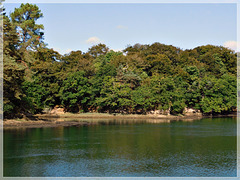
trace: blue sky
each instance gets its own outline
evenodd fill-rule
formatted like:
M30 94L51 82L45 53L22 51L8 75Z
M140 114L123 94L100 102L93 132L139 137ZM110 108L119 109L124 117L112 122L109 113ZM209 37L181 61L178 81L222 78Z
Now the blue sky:
M45 17L37 21L45 26L45 40L49 48L53 48L62 54L70 52L72 50L79 50L86 52L91 46L100 42L106 44L110 49L117 50L121 50L127 47L127 45L133 45L137 43L146 44L151 44L155 42L171 45L185 49L191 49L203 45L210 44L227 46L235 50L237 35L237 8L236 4L202 4L176 3L166 4L162 3L158 4L103 4L87 4L73 3L69 4L57 3L39 3L38 5ZM13 12L15 7L19 7L21 4L5 3L6 13Z

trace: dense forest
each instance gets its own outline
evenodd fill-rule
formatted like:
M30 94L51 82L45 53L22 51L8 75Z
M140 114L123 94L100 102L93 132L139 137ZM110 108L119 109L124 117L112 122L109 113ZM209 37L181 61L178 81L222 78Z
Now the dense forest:
M52 49L48 48L44 38L44 26L36 23L38 19L44 16L36 5L26 3L22 5L9 15L3 14L3 34L4 88L4 118L20 117L24 114L31 114L40 113L44 110L55 106L62 107L68 112L78 113L85 112L134 113L144 114L152 110L170 111L171 114L182 114L185 107L194 108L206 114L223 113L230 113L236 108L237 92L237 54L230 49L219 46L210 45L200 46L193 49L185 50L169 45L162 44L158 42L151 44L141 44L129 45L121 52L112 51L104 44L95 45L89 48L87 52L75 51L62 55Z

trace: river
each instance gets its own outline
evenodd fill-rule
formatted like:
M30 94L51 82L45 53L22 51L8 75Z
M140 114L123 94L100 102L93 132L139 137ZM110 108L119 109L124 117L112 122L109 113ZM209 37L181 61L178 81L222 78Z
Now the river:
M110 120L102 121L97 124L86 126L80 126L49 128L26 128L4 129L4 166L3 171L5 177L102 177L217 177L233 177L237 175L237 153L236 118L205 118L200 120L190 121L175 121L158 123L158 121L144 120L135 121L131 120Z

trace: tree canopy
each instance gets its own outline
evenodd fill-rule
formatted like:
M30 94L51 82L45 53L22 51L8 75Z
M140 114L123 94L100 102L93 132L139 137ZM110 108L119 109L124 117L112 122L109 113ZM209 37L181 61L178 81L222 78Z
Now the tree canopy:
M44 17L37 5L23 4L8 16L3 15L4 63L4 117L18 117L25 113L34 113L41 112L46 108L52 108L58 105L64 107L67 112L98 112L121 113L144 113L157 110L174 114L181 114L186 107L196 109L207 114L232 112L236 108L237 78L237 54L230 49L220 46L207 45L185 50L169 45L162 44L157 42L152 44L135 44L126 48L121 52L114 52L104 44L94 45L85 53L80 50L63 55L47 47L43 38L43 25L36 23L37 19Z

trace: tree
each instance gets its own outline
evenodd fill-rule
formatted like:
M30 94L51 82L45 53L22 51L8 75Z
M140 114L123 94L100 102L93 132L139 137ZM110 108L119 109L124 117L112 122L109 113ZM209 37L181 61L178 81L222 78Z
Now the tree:
M201 92L201 86L200 82L201 82L200 74L200 70L195 66L185 66L184 69L187 74L186 79L185 77L186 86L185 101L187 106L191 108L200 109L200 102L202 97Z
M87 108L88 103L90 99L90 95L91 93L90 89L90 85L88 81L88 78L85 77L85 73L82 71L78 71L80 72L70 73L69 76L63 82L62 86L59 92L60 97L62 105L69 111L74 112L85 111L89 110Z
M23 92L22 88L22 84L24 81L24 74L25 68L23 65L16 63L16 60L8 55L4 54L3 57L4 64L3 83L3 101L4 105L3 109L4 113L4 117L12 118L16 117L20 117L23 113L28 112L29 106L28 108L28 103L25 95Z
M19 38L19 43L18 48L22 57L23 61L27 61L29 60L28 55L28 50L36 50L43 42L43 37L44 33L42 31L44 28L42 24L36 24L36 22L39 18L43 17L43 15L39 9L37 5L27 3L25 4L21 4L20 8L15 8L14 12L10 14L11 18L11 20L18 34Z
M131 89L129 84L127 83L122 84L124 83L117 82L116 78L109 76L105 76L103 80L103 86L100 92L100 97L97 97L96 100L96 106L98 107L98 111L103 112L108 112L112 113L114 112L127 113L131 112L132 105L131 94Z
M23 4L12 13L10 20L7 16L3 16L4 26L3 25L4 69L4 115L10 117L18 117L27 112L35 113L40 112L46 107L53 107L57 105L61 105L65 107L67 111L74 112L97 110L101 112L144 113L153 110L160 110L164 113L178 114L183 112L184 108L187 107L198 109L205 113L220 113L231 112L236 106L236 66L237 54L226 48L218 46L207 45L188 50L182 50L176 47L159 43L155 43L148 45L136 44L128 47L122 52L109 51L109 48L104 44L100 44L90 47L87 53L80 51L73 51L62 56L55 50L47 48L43 41L43 25L37 24L37 20L43 16L39 8L36 5L28 4Z
M63 68L63 62L61 62L61 55L57 52L52 49L44 48L38 48L36 52L32 52L32 56L35 60L31 67L31 73L33 74L31 78L24 78L26 79L23 85L24 91L31 100L35 109L38 111L44 108L45 107L52 107L60 103L60 99L58 94L62 81L66 76L66 73L62 70Z
M3 44L4 54L8 55L16 59L19 59L19 55L17 50L19 43L19 38L17 34L16 30L8 17L4 15L3 18Z
M131 98L133 102L133 108L135 113L145 113L150 110L155 109L155 97L152 91L151 92L151 87L147 85L142 85L144 86L140 86L133 90L131 94Z
M97 57L101 55L105 55L109 50L109 49L105 44L101 44L100 42L100 44L92 46L93 47L89 48L88 53L94 57L96 58Z
M212 113L231 112L232 108L236 107L237 101L236 103L237 83L236 78L232 75L227 74L223 74L220 79L215 78L214 76L210 77L205 77L202 81L201 89L202 93L201 108L204 113Z
M89 53L84 54L80 51L73 51L68 54L64 55L64 57L62 59L64 63L65 68L68 74L68 72L84 71L85 72L87 76L91 76L94 73L93 60L92 56L89 55Z
M152 74L158 73L161 74L172 74L173 70L172 72L172 65L170 60L166 55L162 54L157 54L155 55L148 55L146 58L148 62L151 66L149 68L149 73Z
M22 87L22 83L24 82L25 71L26 67L22 64L18 62L20 58L17 48L19 43L19 38L15 29L12 23L8 17L4 15L3 16L3 66L4 64L3 70L4 68L3 75L3 101L4 107L3 105L4 116L9 118L18 117L22 116L23 113L28 112L30 107L25 94L23 91Z

